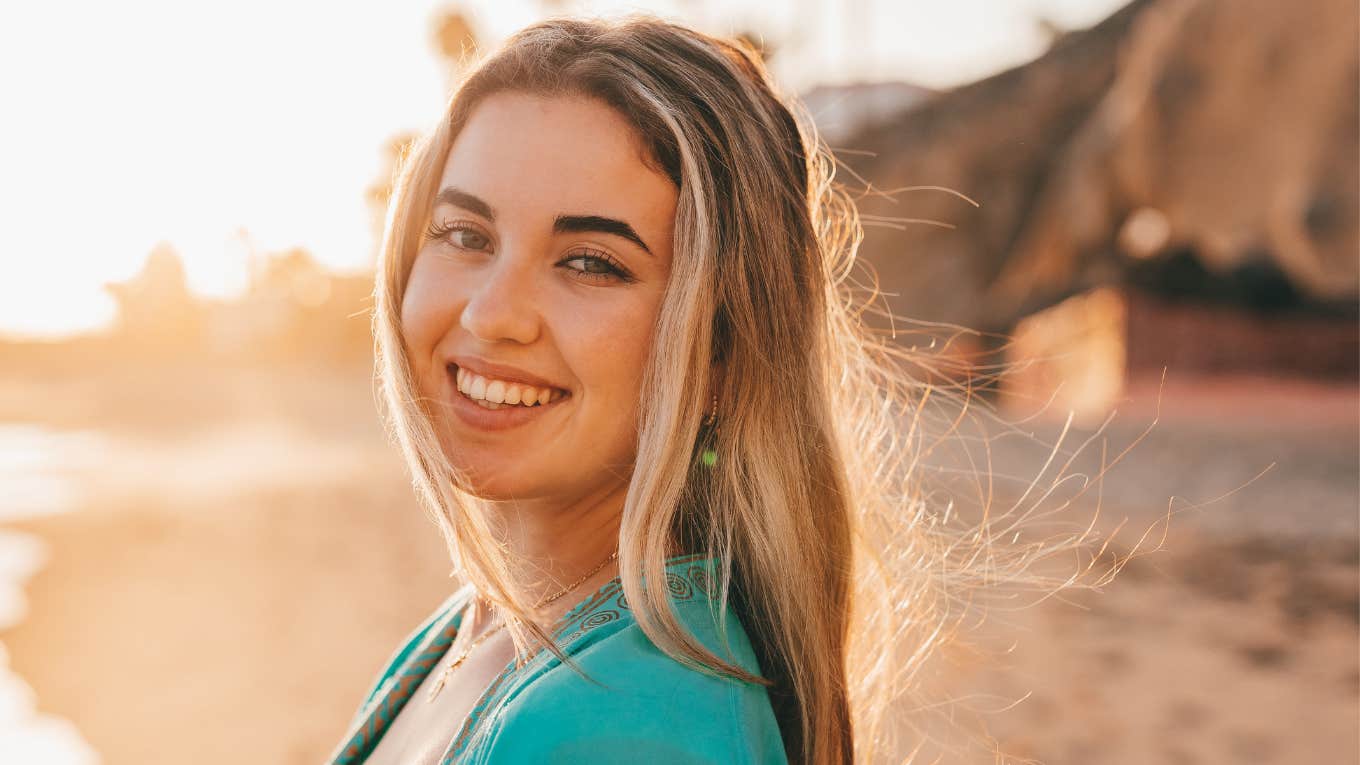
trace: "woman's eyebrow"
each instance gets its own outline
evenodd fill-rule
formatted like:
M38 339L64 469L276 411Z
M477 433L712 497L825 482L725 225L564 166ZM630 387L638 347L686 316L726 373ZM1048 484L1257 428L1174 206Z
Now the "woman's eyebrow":
M568 233L597 232L615 235L626 239L634 243L649 255L653 254L651 250L629 224L621 220L601 216L587 215L559 215L555 220L553 228L554 233ZM494 223L496 213L489 203L477 196L466 191L450 186L439 191L436 197L436 205L446 204L465 209Z
M492 223L495 219L495 212L489 204L480 198L472 194L454 187L446 187L438 193L435 204L447 204L465 209L486 219Z
M611 234L624 238L634 243L650 256L652 252L629 224L623 221L606 217L586 215L563 215L556 218L553 229L554 233L568 233L595 232Z

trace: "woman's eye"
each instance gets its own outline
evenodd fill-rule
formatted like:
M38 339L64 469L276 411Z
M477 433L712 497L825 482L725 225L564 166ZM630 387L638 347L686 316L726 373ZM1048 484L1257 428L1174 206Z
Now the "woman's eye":
M575 269L588 273L613 273L614 270L612 266L602 259L591 256L575 256L564 262L573 263L578 262L582 263L586 267Z
M478 251L489 249L491 242L489 237L470 225L458 223L447 224L443 223L432 223L425 234L431 240L445 242L461 249L474 250Z
M607 259L599 256L583 254L575 254L563 260L561 264L585 278L592 280L605 280L617 278L623 281L630 281L629 276L621 269L617 267Z
M461 248L473 250L482 250L487 248L490 243L488 237L476 230L465 228L455 229L449 233L449 237L450 241Z

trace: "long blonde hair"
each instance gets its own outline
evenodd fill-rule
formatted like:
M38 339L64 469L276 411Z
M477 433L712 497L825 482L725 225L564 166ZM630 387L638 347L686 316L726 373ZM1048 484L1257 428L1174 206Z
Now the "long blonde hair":
M551 20L524 29L469 73L434 130L414 144L399 173L389 207L376 292L374 325L384 410L423 503L445 535L457 571L508 615L518 650L556 645L531 616L483 501L460 489L409 372L398 320L403 293L447 153L475 106L490 93L507 90L600 99L634 125L655 163L678 187L673 264L644 381L636 461L622 514L619 557L622 587L641 628L659 648L688 665L743 681L768 684L790 761L824 763L866 758L890 733L879 720L946 632L947 583L987 579L1004 568L995 556L975 557L986 540L977 534L971 559L938 520L915 480L920 414L931 389L904 374L900 351L866 327L852 272L861 230L853 201L834 179L834 160L794 102L778 94L759 57L741 45L656 19L633 18L618 22ZM670 604L664 571L668 550L713 554L721 563L717 600L735 604L760 657L762 678L705 649L679 622ZM703 424L712 385L720 400L717 428Z

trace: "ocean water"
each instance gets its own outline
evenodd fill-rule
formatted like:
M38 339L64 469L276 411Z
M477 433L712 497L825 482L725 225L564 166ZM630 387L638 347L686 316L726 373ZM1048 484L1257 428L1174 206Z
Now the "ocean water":
M88 466L106 451L106 440L101 434L91 431L57 431L36 425L0 423L0 522L67 511L74 506L75 494L71 476Z
M86 432L58 432L32 425L0 425L0 523L68 511L74 506L76 496L72 475L98 456L102 441L98 434ZM69 720L38 713L36 695L32 687L10 670L9 652L0 641L0 762L42 765L90 765L101 761L98 755ZM23 585L43 566L49 553L38 537L0 528L0 635L26 618L28 607Z

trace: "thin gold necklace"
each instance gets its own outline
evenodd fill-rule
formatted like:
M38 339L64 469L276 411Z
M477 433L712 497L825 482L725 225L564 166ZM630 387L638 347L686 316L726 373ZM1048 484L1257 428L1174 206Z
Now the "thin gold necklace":
M432 703L442 689L448 676L464 662L477 647L506 626L503 620L488 629L468 646L438 677L427 696L427 703ZM572 584L534 604L535 611L561 598L573 591L611 562L617 559L619 551L614 551L604 560ZM469 603L469 608L475 604L475 596L473 601Z

